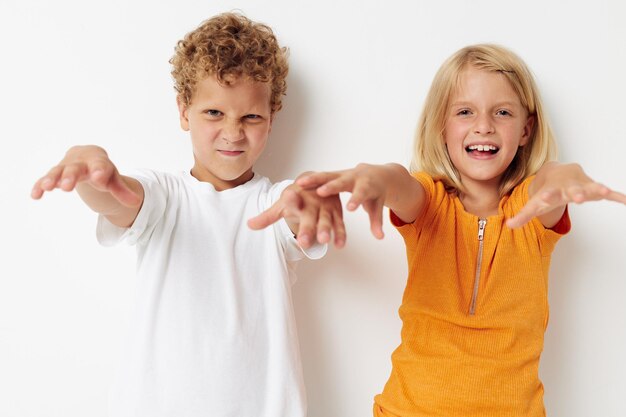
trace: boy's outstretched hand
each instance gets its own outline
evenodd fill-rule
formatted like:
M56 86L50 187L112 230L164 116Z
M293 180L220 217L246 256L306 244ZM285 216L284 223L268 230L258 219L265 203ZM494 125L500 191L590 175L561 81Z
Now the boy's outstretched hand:
M534 217L538 217L544 226L549 228L555 225L561 217L568 203L581 203L600 200L608 200L626 204L626 195L622 194L596 182L586 175L579 164L560 164L551 162L542 167L530 187L529 193L530 197L526 205L521 209L519 213L507 221L507 226L514 228L521 227Z
M306 190L294 183L285 189L278 200L269 208L257 216L248 220L248 226L254 230L260 230L274 223L282 218L286 220L291 230L296 236L298 242L302 248L309 248L316 240L320 243L328 243L331 239L331 233L334 237L334 243L337 248L344 247L346 239L346 233L342 213L342 206L338 195L326 197L321 197L313 190Z
M143 203L143 186L135 179L120 175L116 167L110 160L105 150L97 146L77 146L70 148L61 162L36 182L31 192L31 198L39 200L44 193L52 191L57 188L68 192L76 189L81 198L92 210L103 215L114 224L121 227L129 227L133 222Z
M369 216L370 224L370 229L374 237L381 240L384 236L383 227L383 208L387 201L387 196L391 182L397 181L397 164L377 165L365 164L361 163L354 168L340 171L328 172L318 172L304 175L295 182L306 189L315 188L320 196L324 197L338 194L342 192L350 192L351 196L346 205L347 210L354 211L362 206Z
M109 158L105 150L97 146L77 146L69 149L62 161L36 182L31 192L31 198L40 199L46 191L50 192L57 188L68 192L74 190L80 183L86 183L98 191L108 193L123 206L135 208L141 205L142 199L125 181Z

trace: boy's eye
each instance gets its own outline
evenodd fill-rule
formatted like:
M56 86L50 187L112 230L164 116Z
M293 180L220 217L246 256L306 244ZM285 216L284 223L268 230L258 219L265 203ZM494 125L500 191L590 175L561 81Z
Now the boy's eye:
M255 114L247 114L249 115L245 115L244 118L247 121L259 121L263 118L259 115Z
M222 115L222 112L218 110L210 109L205 112L205 113L210 116L213 117L218 117Z

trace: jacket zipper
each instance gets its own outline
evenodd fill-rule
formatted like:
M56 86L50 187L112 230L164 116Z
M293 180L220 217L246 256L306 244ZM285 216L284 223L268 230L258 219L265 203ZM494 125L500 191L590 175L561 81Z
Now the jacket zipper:
M482 262L483 252L484 234L487 220L481 217L478 222L478 237L479 245L477 259L477 263L475 275L474 285L472 297L469 314L474 316L475 312L478 292L480 280L480 275Z

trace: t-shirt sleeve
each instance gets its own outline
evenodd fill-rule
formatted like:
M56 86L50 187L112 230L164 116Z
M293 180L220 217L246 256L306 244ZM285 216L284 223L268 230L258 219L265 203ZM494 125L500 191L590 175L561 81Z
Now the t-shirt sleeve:
M326 254L328 245L315 242L312 246L307 249L301 248L285 219L282 218L273 225L276 234L284 250L287 261L296 261L305 257L311 259L320 259ZM281 194L287 186L293 183L292 179L273 184L268 193L265 205L262 209L264 210L268 208L279 199Z
M144 198L142 206L136 218L131 226L127 228L119 227L108 221L105 216L99 214L97 225L96 234L98 242L104 246L112 246L124 241L129 245L144 244L149 238L165 211L167 199L167 189L160 181L158 174L152 171L145 170L134 173L131 176L140 182L144 191Z
M536 216L529 222L536 231L539 239L540 249L543 256L547 256L551 254L558 240L571 230L571 223L567 205L564 212L556 224L550 228L546 228ZM519 212L529 200L529 187L535 177L531 176L515 187L510 197L513 211L513 215Z

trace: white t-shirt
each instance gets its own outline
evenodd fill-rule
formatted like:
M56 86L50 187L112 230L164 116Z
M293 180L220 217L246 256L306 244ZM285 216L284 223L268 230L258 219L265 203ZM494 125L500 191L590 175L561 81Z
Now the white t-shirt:
M124 240L137 246L137 289L136 312L119 379L111 394L110 417L300 417L306 415L306 404L290 286L295 282L294 263L304 256L286 222L282 220L261 231L250 230L245 222L267 208L277 200L289 181L272 185L267 178L256 175L244 185L219 192L209 183L200 182L188 173L176 175L143 170L137 177L145 191L144 203L133 225L129 229L116 227L101 216L98 221L97 236L102 245L111 245ZM306 257L318 258L324 255L327 245L319 245L307 250Z

